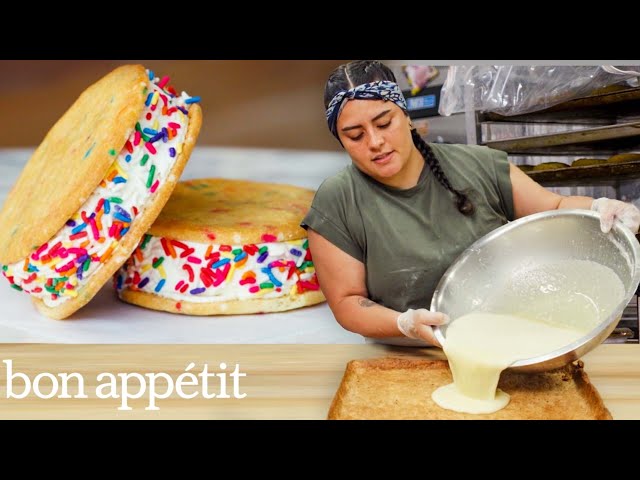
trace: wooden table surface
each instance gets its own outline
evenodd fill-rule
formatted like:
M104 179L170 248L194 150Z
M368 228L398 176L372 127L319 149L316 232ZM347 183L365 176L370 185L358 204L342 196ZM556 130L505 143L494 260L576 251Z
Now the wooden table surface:
M0 418L39 419L43 418L68 419L122 419L137 418L186 419L324 419L342 376L349 360L387 356L419 356L423 358L444 358L438 349L406 349L369 344L365 345L46 345L1 344L0 352ZM120 373L166 373L175 381L193 361L191 372L200 373L206 363L210 372L230 372L239 364L239 372L248 374L239 381L238 395L247 394L243 399L233 398L231 378L226 376L229 399L216 398L204 399L201 394L192 399L182 399L174 393L166 399L157 399L157 411L144 410L149 404L148 396L129 401L130 411L118 410L121 400L113 398L99 399L96 395L97 377L101 372ZM586 370L615 419L640 419L640 345L602 345L583 358ZM86 399L70 398L39 399L31 393L22 399L7 399L7 363L3 360L11 360L13 371L26 374L31 382L43 371L56 376L60 373L80 373L85 382ZM40 383L40 393L46 395L53 390L51 379L43 377ZM13 383L14 393L18 394L24 390L23 380L16 378ZM211 380L208 391L218 393L220 385ZM77 393L77 384L72 381L69 388L70 397ZM168 383L159 380L157 392L163 392ZM199 391L196 387L186 387L183 391L187 393ZM130 392L136 393L137 383L132 379ZM221 361L227 365L226 370L220 368Z

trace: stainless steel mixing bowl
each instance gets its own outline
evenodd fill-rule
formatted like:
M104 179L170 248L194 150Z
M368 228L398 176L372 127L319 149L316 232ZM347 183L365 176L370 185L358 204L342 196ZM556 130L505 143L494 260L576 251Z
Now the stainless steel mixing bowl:
M454 323L456 318L479 309L486 298L500 288L500 279L504 279L526 262L550 262L568 259L589 260L611 268L619 277L625 289L624 297L600 324L580 339L565 347L537 357L519 360L510 369L531 372L553 370L579 358L604 341L617 325L624 309L640 284L640 245L634 235L626 228L617 225L607 234L601 233L599 216L594 212L583 210L555 210L528 216L509 223L495 230L476 242L462 253L444 274L439 283L432 299L431 310L447 313ZM435 336L442 345L446 342L446 326L434 328Z

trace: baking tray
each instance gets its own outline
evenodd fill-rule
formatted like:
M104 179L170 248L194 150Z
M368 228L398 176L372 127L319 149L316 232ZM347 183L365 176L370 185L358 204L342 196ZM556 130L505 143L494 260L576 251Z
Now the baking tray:
M613 419L584 370L582 361L552 372L529 374L506 371L502 374L499 387L512 396L508 407L492 414L475 415L459 413L443 409L433 402L431 395L435 389L452 381L448 363L443 360L434 361L417 359L390 358L368 360L356 360L349 362L340 386L332 402L327 419L540 419Z
M640 136L640 122L636 121L635 122L604 126L571 131L534 136L518 137L505 140L496 140L484 142L483 145L513 154L518 153L547 152L553 148L569 146L573 146L572 150L580 151L575 144L598 142L633 138Z
M640 178L640 161L632 161L634 162L604 164L576 167L567 166L566 168L562 168L550 170L533 171L525 172L538 183L543 183L547 186L568 186L572 184L583 186L587 183L604 183L626 179L635 178Z
M611 91L606 91L575 99L555 105L546 109L535 111L520 115L506 116L491 112L480 112L480 121L513 122L529 121L534 122L546 122L550 121L561 122L597 122L603 119L616 119L622 116L635 115L640 111L640 88L627 88L616 86L611 86Z

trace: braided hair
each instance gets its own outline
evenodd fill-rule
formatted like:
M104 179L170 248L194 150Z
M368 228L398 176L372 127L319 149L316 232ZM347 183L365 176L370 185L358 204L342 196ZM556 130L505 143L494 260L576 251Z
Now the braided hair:
M347 90L366 83L385 80L397 83L395 76L387 66L378 61L363 60L365 61L356 61L341 65L332 72L326 84L324 94L324 105L326 109L331 101L339 91ZM419 151L438 182L446 189L454 194L457 208L459 212L466 216L474 215L475 208L467 195L453 187L443 171L439 162L432 149L421 137L416 130L412 128L411 133L414 144Z
M439 162L430 146L424 141L416 129L412 129L411 133L414 144L421 154L437 180L444 187L455 195L457 208L459 212L466 216L471 216L475 211L475 207L466 194L454 188L449 181L442 169Z

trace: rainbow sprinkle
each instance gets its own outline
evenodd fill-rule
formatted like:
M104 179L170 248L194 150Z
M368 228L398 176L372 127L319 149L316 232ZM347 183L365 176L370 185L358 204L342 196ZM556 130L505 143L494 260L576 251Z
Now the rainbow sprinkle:
M289 295L296 295L319 290L317 279L307 239L285 242L272 242L260 245L250 244L236 246L195 243L146 235L134 253L116 276L115 284L118 290L128 289L145 291L178 300L189 300L189 296L197 296L212 302L233 299L252 298L258 296L272 298Z
M199 97L189 97L185 92L179 97L173 88L168 86L169 78L157 79L150 71L144 110L133 131L120 152L113 148L108 149L108 155L115 157L113 164L96 190L80 209L50 241L38 247L24 260L11 265L5 265L2 271L12 287L43 299L48 306L54 307L65 301L78 295L78 291L98 268L112 257L122 239L129 231L139 213L154 196L163 183L175 162L176 152L181 152L188 125L187 108L192 103L199 101ZM147 192L143 203L137 205L132 202L141 196L134 193L141 190ZM148 276L135 282L138 288L143 288L152 281ZM155 289L162 290L164 282L153 281ZM84 154L85 159L94 151L95 143ZM161 259L153 269L164 271Z

